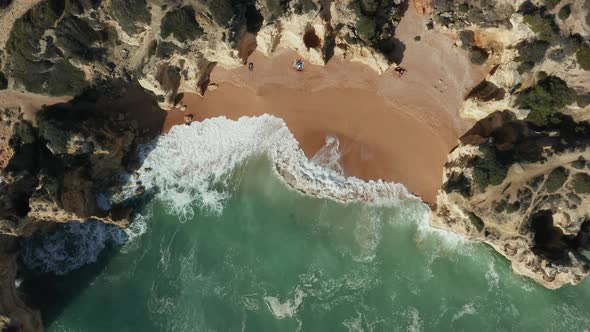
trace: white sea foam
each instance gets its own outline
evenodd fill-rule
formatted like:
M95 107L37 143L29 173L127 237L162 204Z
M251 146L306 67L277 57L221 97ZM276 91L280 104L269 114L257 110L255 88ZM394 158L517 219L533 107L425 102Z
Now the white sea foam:
M473 315L477 313L477 309L474 303L467 303L462 307L460 311L455 314L452 318L452 322L454 322L459 319L466 315Z
M278 298L269 296L264 297L265 302L272 313L277 319L283 319L287 317L293 317L303 302L304 297L304 293L300 288L296 289L294 299L290 299L282 303Z
M109 242L114 244L121 245L127 241L127 235L118 227L93 220L89 220L84 223L74 221L58 226L57 230L48 234L36 234L23 240L21 254L24 264L30 268L41 271L62 275L86 265L97 261L99 255Z
M314 163L334 171L338 174L343 175L344 171L340 163L341 156L339 150L339 141L337 137L329 135L326 138L325 144L314 156L311 160Z
M134 241L146 233L148 228L147 221L152 218L152 210L147 208L144 214L137 213L133 215L132 219L133 221L128 228L122 230L127 234L128 239L124 246L122 247L121 252L126 253L138 247L138 242Z
M169 210L184 220L194 217L194 207L220 213L228 196L226 191L219 189L219 185L225 184L232 171L241 163L251 157L259 155L268 155L276 165L275 169L289 185L298 190L322 198L327 198L343 202L362 201L379 205L387 205L405 198L417 199L401 184L378 181L365 181L352 177L347 178L332 169L323 166L326 159L333 167L334 151L338 141L328 139L328 146L315 162L308 160L283 120L270 115L264 115L257 117L242 117L237 122L223 117L207 119L202 122L194 122L188 126L176 126L150 146L144 146L139 153L144 160L143 169L152 169L140 173L140 179L147 190L156 189L160 200L166 204Z

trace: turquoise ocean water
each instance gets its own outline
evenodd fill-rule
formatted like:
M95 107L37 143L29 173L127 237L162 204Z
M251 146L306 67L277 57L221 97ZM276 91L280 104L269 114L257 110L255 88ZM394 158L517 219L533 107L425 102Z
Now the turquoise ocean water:
M179 169L187 162L162 157L163 166L177 169L153 174L167 190L162 190L141 210L131 238L117 230L98 223L69 226L49 236L32 238L24 242L24 253L35 253L31 269L20 274L18 291L42 310L48 331L421 331L582 331L590 329L590 280L552 292L512 272L508 261L485 245L466 242L454 235L431 229L427 224L428 208L417 199L401 199L382 206L363 203L342 203L301 194L284 183L273 169L273 163L264 156L253 156L239 162L223 181L209 175L210 194L184 190L183 186L200 186L203 178L187 180L186 176L220 163L219 159L202 157L205 153L230 154L231 144L224 143L223 149L195 150L203 162ZM64 265L75 269L64 275L39 272L43 269L63 270ZM208 208L204 201L212 200L219 209ZM80 260L96 262L78 268ZM173 151L172 146L163 146L162 152ZM236 150L245 150L240 140ZM211 191L222 203L211 199ZM193 213L187 213L187 203Z

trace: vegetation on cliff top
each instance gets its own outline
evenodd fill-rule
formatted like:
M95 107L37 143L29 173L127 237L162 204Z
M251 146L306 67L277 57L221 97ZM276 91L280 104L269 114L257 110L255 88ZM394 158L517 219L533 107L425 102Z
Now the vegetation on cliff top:
M545 126L559 120L554 116L562 109L573 102L575 98L575 93L567 86L566 82L559 78L554 76L547 76L535 85L525 90L517 97L516 102L519 107L531 110L526 120L538 126Z
M111 12L113 16L119 23L122 29L128 34L134 34L139 32L139 27L141 24L148 25L151 21L151 14L148 9L147 4L145 0L111 0Z
M564 21L571 15L571 5L569 4L564 6L559 10L559 11L558 15L561 20Z
M184 43L185 42L194 40L200 37L204 32L198 23L195 18L195 10L190 6L183 6L185 7L168 12L162 20L161 29L161 34L162 38L166 38L171 35L179 41Z
M554 192L561 188L568 178L569 174L569 171L563 167L557 167L551 171L545 183L545 186L548 192Z
M559 28L556 23L553 15L544 15L540 13L530 15L524 15L524 20L529 26L537 35L540 40L551 41L555 39L559 32Z
M51 29L64 11L64 3L59 1L47 1L36 5L16 21L6 44L6 48L11 60L9 68L13 77L29 91L37 93L45 93L53 95L66 95L79 93L85 85L84 76L82 72L76 68L52 46L50 38L44 53L40 54L43 50L40 44L46 30Z
M583 43L577 51L576 53L576 57L577 61L584 70L589 71L590 71L590 45L587 43Z
M496 154L494 147L484 146L480 146L480 151L482 151L482 156L475 158L472 163L473 171L474 176L479 189L483 190L490 185L500 185L506 177L508 170L508 168L500 162Z
M86 21L75 16L67 16L59 22L55 30L55 34L57 38L57 43L61 49L65 51L67 57L76 57L86 61L93 61L98 59L103 52L102 50L92 47L94 43L102 39L101 34L93 29Z

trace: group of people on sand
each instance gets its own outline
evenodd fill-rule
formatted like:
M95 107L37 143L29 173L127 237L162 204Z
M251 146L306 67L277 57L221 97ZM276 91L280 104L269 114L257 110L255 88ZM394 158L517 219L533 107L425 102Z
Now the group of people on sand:
M295 70L299 71L303 71L305 64L303 60L301 59L296 59L298 60L294 60L292 65ZM402 77L407 71L408 70L400 66L396 66L394 69L394 74L398 77ZM248 69L253 72L254 67L254 63L250 62L248 64Z
M305 64L303 60L302 59L298 59L293 62L293 68L297 70L298 71L303 71ZM250 63L249 61L248 66L249 71L253 71L254 67L254 65L251 61Z

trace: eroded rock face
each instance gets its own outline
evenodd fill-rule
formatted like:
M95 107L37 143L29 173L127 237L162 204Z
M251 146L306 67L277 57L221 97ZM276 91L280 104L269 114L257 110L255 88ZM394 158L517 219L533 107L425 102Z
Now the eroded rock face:
M53 105L41 110L37 116L37 127L24 120L18 110L3 110L4 114L10 115L10 119L4 119L4 134L9 137L3 157L6 162L0 174L3 189L0 195L0 233L16 236L30 235L42 222L64 222L92 218L125 227L129 222L122 212L125 206L105 206L103 197L118 189L119 174L131 173L138 166L134 163L135 145L149 141L159 135L165 114L157 105L154 97L147 94L137 85L115 82L89 90L69 103Z
M43 326L40 312L29 308L18 298L15 285L15 279L17 271L18 243L16 238L4 235L0 235L0 331L43 331Z
M576 284L590 274L590 261L588 257L590 216L590 162L590 150L586 149L590 141L590 127L586 124L580 124L564 116L559 125L541 130L532 130L529 123L519 120L508 112L493 114L481 121L462 139L463 143L452 152L445 167L443 188L439 193L436 210L433 214L431 224L461 234L471 239L487 243L510 260L515 271L532 279L549 288L558 288L567 283Z

